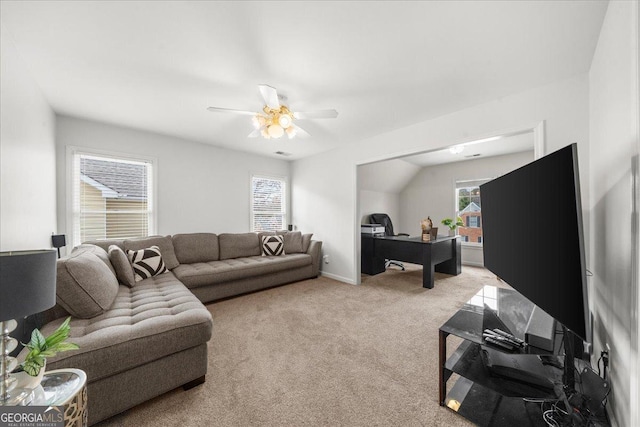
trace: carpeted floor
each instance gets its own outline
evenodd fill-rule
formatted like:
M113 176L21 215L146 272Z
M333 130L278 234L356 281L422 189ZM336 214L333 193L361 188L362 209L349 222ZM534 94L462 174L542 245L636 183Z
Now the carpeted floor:
M485 284L496 284L495 277L487 270L465 266L460 276L437 275L434 289L422 289L421 267L408 265L409 272L393 271L365 278L361 286L349 285L325 278L309 280L207 305L214 318L214 333L209 345L209 363L206 383L188 391L177 389L103 422L100 426L374 426L464 426L472 425L453 412L438 405L438 328Z

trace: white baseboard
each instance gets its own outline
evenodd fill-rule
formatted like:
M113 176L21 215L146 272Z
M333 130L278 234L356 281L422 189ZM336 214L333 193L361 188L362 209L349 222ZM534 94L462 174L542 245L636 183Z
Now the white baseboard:
M332 279L349 284L355 285L356 283L351 279L345 278L345 277L330 273L321 271L319 275Z
M479 267L484 267L484 265L483 263L475 262L466 261L461 264L464 265Z

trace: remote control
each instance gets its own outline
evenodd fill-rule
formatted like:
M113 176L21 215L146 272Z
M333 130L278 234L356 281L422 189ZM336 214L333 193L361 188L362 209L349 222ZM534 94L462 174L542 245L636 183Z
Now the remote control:
M485 337L486 342L499 347L503 348L507 350L512 351L514 350L514 346L508 344L504 342L498 340L492 337Z
M518 340L514 337L512 338L507 334L503 332L503 334L499 334L493 330L485 329L484 334L483 332L483 337L490 337L496 340L506 343L515 347L521 348L524 347L524 343Z
M526 342L518 338L513 335L503 331L499 329L494 329L493 331L498 334L504 337L514 341L520 345L522 346Z

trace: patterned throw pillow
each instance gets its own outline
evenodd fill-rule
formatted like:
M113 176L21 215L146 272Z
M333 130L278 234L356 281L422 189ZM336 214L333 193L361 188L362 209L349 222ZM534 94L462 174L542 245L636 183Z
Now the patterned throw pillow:
M158 246L152 246L152 247L134 251L132 250L127 251L129 260L133 268L136 282L164 273L168 271L162 257Z
M285 254L284 249L284 237L281 235L267 235L262 237L262 256L277 256Z

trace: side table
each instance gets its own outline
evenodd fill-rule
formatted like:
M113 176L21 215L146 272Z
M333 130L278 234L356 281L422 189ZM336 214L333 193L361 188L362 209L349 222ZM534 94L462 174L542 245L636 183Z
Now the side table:
M543 415L542 401L554 402L559 399L554 390L537 386L530 382L492 375L486 366L482 354L484 345L483 330L498 328L510 332L517 337L524 340L526 327L535 305L514 290L485 286L474 296L439 329L439 403L480 426L503 427L521 426L530 427L554 425L548 423ZM606 427L610 425L600 405L606 394L606 383L595 374L589 375L588 362L575 359L577 372L584 372L585 376L576 387L587 402L591 400L596 404L589 425ZM539 360L538 355L553 355L563 362L560 349L561 339L556 339L553 353L532 346L508 353L523 361L527 358L535 358ZM562 369L550 364L543 367L545 377L553 383L562 383ZM451 355L447 351L447 340L449 336L457 337L457 346ZM450 378L453 383L451 388L446 387ZM599 381L591 380L592 375ZM455 382L451 377L455 374Z
M59 370L46 371L39 387L35 390L33 399L29 405L46 406L64 406L64 419L65 427L84 427L88 426L87 397L86 382L87 378L84 371L77 369L57 369Z

